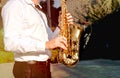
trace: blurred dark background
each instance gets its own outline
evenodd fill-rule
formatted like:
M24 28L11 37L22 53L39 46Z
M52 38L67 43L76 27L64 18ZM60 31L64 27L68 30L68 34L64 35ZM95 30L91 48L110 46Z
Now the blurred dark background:
M120 10L117 11L107 16L103 19L98 21L95 23L90 27L87 27L89 28L85 31L87 32L87 30L90 31L90 28L92 28L92 31L90 39L87 45L83 50L81 47L80 56L80 60L95 59L105 59L120 60L120 37L119 39L120 35L120 28L119 30L120 22Z

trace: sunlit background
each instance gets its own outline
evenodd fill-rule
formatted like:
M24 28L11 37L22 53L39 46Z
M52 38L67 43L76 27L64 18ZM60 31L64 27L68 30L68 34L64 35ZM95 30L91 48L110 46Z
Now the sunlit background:
M88 43L85 48L82 47L80 51L80 62L73 68L69 68L61 64L52 64L51 68L53 78L120 78L120 74L119 76L120 70L120 54L119 56L120 49L120 45L119 47L120 41L119 35L120 31L119 29L120 21L120 11L118 7L118 10L117 10L111 14L108 15L104 18L103 19L96 22L86 29L85 33L89 33L91 34L90 39ZM13 54L12 52L7 52L4 50L3 39L3 29L1 17L0 18L0 78L13 78L12 72L12 68L14 63ZM78 20L76 16L78 11L79 11L79 6L78 9L74 11L72 7L71 9L72 6L78 5L81 3L75 3L73 2L82 1L89 1L87 0L68 0L67 4L71 4L69 10L74 16L74 17L77 22L81 22L82 21ZM8 0L0 0L0 11L5 2ZM59 6L59 0L54 0L56 1L54 5L57 9ZM76 15L75 15L72 13L76 11ZM105 0L108 1L116 1L114 0ZM90 0L93 1L98 1L96 0ZM120 2L120 0L116 0L119 2ZM78 16L81 17L82 19L82 16ZM82 3L81 6L83 6ZM105 15L104 13L103 16ZM91 31L92 28L92 33ZM85 16L84 14L83 16ZM7 76L6 74L7 72Z

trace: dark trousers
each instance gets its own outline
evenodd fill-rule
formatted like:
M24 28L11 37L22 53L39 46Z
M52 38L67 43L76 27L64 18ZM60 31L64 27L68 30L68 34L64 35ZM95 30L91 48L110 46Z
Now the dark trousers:
M42 62L35 61L35 63L23 62L19 62L15 61L14 68L13 69L13 73L15 78L51 78L50 65L50 61Z

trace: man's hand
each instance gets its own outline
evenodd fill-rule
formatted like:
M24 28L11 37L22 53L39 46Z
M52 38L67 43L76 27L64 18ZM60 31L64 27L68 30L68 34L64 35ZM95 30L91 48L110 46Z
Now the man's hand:
M67 39L66 38L62 36L57 36L59 37L54 38L47 42L46 43L46 49L50 49L61 48L65 50L67 50L68 44L67 43ZM73 18L71 14L67 12L66 15L67 23L69 24L73 24ZM59 23L61 20L60 21L61 18L61 13L59 17Z
M73 18L71 14L72 13L67 12L69 13L66 13L66 16L68 24L73 24Z
M69 24L73 24L74 22L72 21L74 21L72 16L71 13L67 12L66 15L67 23ZM61 12L60 10L59 15L58 21L59 23L58 27L60 28L61 24L61 18L62 20Z
M49 49L61 48L65 50L67 50L67 45L68 47L67 43L67 39L65 37L59 36L55 38L54 38L47 42L46 43L46 49L47 49L51 50Z

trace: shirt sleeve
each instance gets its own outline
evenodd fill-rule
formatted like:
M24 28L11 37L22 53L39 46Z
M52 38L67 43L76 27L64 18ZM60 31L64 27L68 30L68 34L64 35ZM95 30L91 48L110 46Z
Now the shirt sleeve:
M15 52L21 53L32 52L45 52L45 40L44 42L40 40L35 39L27 35L26 36L22 27L24 26L24 25L22 17L21 10L14 7L10 8L9 9L5 7L5 8L2 9L2 15L4 30L4 47L6 51Z

